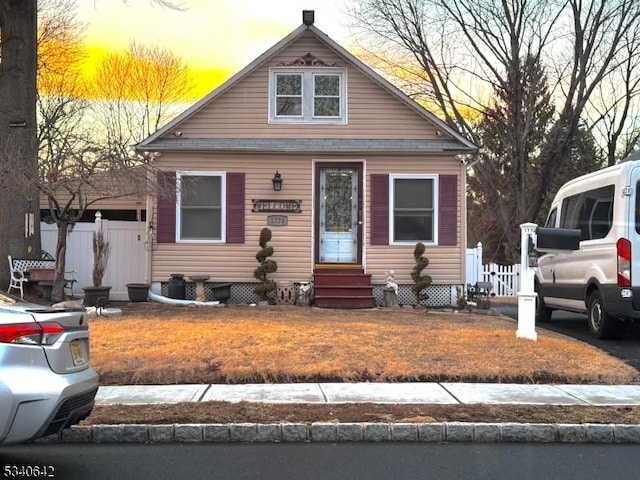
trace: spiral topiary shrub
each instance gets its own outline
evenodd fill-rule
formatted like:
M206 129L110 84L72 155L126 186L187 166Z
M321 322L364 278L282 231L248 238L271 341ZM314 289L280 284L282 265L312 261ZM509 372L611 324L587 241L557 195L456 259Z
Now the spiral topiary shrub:
M431 285L432 277L428 275L422 275L422 271L429 265L429 260L422 255L425 253L426 248L423 243L420 242L416 244L413 255L416 263L411 273L411 277L414 282L412 289L416 297L417 304L420 304L424 300L426 300L429 296L424 290Z
M258 294L264 300L269 300L269 295L276 291L276 283L267 276L277 271L277 262L268 258L273 255L274 251L273 247L267 245L272 237L272 233L270 229L265 227L260 231L259 244L261 249L256 255L256 259L260 264L254 271L253 277L262 282L254 288L254 292Z

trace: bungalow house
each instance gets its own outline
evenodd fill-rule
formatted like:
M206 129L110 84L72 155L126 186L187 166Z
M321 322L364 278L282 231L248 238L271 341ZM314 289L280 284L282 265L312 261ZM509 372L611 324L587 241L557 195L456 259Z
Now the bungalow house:
M210 282L232 282L231 303L256 302L254 273L261 229L270 227L277 271L269 276L280 285L314 282L316 306L366 308L382 303L386 272L394 270L400 304L415 304L411 276L416 242L424 242L429 265L423 273L432 276L427 305L451 305L455 298L455 286L464 284L466 235L466 167L460 156L475 152L475 147L344 49L313 24L313 11L304 11L303 24L214 91L135 147L140 152L153 152L160 179L174 195L160 195L147 204L149 222L155 231L154 248L147 250L150 280L166 284L174 272L189 276L210 276Z

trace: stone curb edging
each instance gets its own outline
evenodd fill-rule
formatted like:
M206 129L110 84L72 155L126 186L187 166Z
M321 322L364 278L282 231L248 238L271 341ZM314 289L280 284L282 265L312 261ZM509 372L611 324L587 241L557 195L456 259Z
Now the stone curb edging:
M153 425L135 424L74 426L58 434L40 439L35 443L82 443L86 444L119 443L145 444L150 443L188 443L205 442L209 443L312 442L470 442L497 443L503 442L564 443L640 443L640 425L616 424L540 424L518 423L472 423L458 422L436 423L347 423L317 422L312 424L292 423L258 424L252 423L217 424L181 424Z

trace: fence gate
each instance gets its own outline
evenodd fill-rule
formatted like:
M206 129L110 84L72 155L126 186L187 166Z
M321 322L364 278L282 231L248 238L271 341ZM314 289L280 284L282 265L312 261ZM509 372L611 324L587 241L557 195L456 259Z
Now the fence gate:
M479 242L475 248L467 248L466 253L466 283L472 285L478 282L490 282L492 285L492 295L500 297L516 297L520 287L520 264L510 265L502 265L491 263L482 265L482 244Z
M141 283L145 281L145 250L144 246L145 232L145 222L134 222L102 220L102 229L106 239L111 245L111 252L103 281L103 285L111 286L110 298L114 300L128 300L126 283ZM93 262L92 237L95 230L95 223L76 223L67 238L66 271L75 270L75 276L79 293L82 294L81 287L92 285L92 272ZM50 225L43 222L41 226L41 248L54 256L57 242L57 224Z
M490 263L483 266L483 281L492 283L492 294L499 297L516 297L520 287L520 264L510 265L502 265Z

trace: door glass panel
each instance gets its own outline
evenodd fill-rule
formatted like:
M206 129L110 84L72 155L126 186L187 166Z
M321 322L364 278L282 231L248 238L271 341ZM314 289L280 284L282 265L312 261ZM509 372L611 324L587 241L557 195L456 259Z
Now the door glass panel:
M355 263L358 259L358 189L357 172L350 168L332 168L320 170L320 262Z

